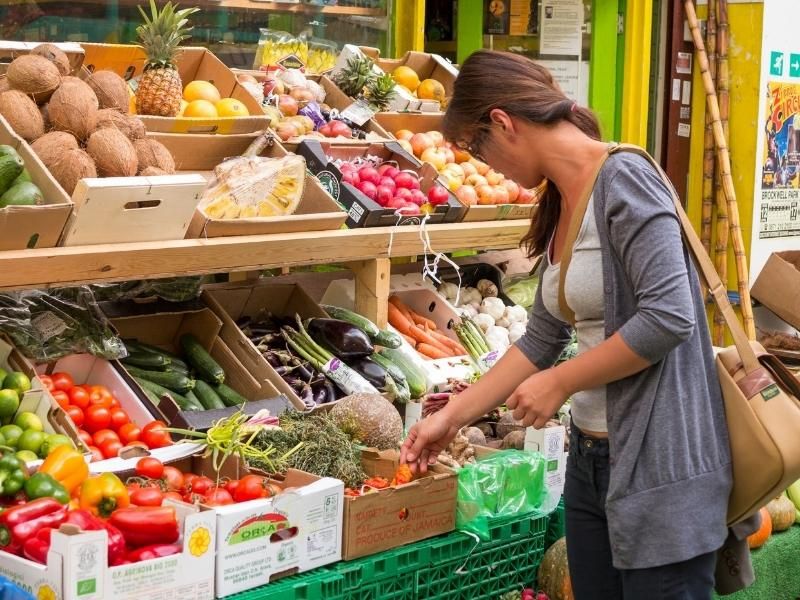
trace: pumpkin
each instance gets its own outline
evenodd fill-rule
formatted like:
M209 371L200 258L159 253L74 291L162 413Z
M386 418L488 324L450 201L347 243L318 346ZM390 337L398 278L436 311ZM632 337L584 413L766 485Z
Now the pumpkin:
M574 600L568 566L566 538L562 537L551 546L546 552L538 571L537 587L543 591L550 600Z
M769 511L765 507L759 510L762 519L760 528L747 538L748 544L751 549L760 548L769 538L772 532L772 522Z
M796 509L793 503L785 493L769 502L766 508L770 515L772 523L772 530L776 532L784 531L788 529L794 524L796 516Z

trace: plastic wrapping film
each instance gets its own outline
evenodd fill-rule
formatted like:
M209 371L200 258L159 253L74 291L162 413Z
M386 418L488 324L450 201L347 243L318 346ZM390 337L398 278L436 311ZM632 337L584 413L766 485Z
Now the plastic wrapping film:
M158 298L170 302L185 302L198 298L202 290L202 286L208 278L204 276L190 276L186 277L176 277L115 283L95 284L90 287L97 301L118 301L148 298Z

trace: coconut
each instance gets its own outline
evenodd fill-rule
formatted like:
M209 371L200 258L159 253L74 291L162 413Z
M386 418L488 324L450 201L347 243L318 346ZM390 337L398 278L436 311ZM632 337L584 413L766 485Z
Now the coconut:
M48 108L48 104L44 104L39 106L39 110L42 117L45 131L49 131L51 129Z
M103 177L125 177L137 175L138 167L138 162L135 148L130 140L120 131L114 128L104 128L93 133L87 143L87 151L94 161L99 175Z
M96 95L89 85L75 77L65 77L61 85L52 96L48 107L51 123L55 129L72 133L80 140L84 140L95 130L99 103Z
M504 437L501 444L502 449L513 449L522 450L524 449L525 435L525 430L517 430L511 432Z
M96 130L109 127L117 129L127 136L132 141L144 137L146 131L143 123L138 118L123 114L115 109L108 108L102 109L97 113L97 121Z
M175 173L175 162L169 150L161 143L151 139L144 138L135 141L134 143L138 157L139 167L142 170L150 166L159 168L169 174Z
M155 176L159 176L170 175L167 172L157 167L148 166L144 169L140 170L139 175L148 177Z
M128 114L130 105L128 87L124 79L112 71L108 70L95 71L86 81L96 94L101 109L116 109L125 114Z
M62 76L66 76L70 74L71 70L70 62L66 54L54 44L44 43L36 46L31 52L32 55L37 55L45 58L55 65Z
M480 428L476 427L469 427L463 430L464 437L466 437L470 444L474 445L485 446L487 441L484 432Z
M401 416L395 407L381 395L372 393L356 393L341 399L330 411L330 415L339 428L352 438L365 446L377 448L381 450L398 448L402 437L403 429Z
M41 103L47 101L59 86L61 82L61 74L55 64L44 57L32 54L27 54L14 59L8 67L7 74L8 83L13 88L33 97L35 101Z
M44 134L44 121L38 107L34 101L21 91L10 90L0 94L0 114L6 119L13 130L20 136L30 142L38 138Z
M63 152L50 163L46 163L52 174L69 196L72 195L79 181L84 178L92 178L97 176L96 168L91 156L82 150L75 148Z
M515 420L511 411L507 411L501 415L496 425L496 430L498 438L504 438L513 431L524 429L522 422L517 421Z
M32 143L31 147L43 163L48 166L52 163L62 154L69 150L80 148L76 139L71 133L56 131L45 134Z
M7 91L11 89L10 85L8 81L7 77L3 76L4 77L0 77L0 93L6 92Z

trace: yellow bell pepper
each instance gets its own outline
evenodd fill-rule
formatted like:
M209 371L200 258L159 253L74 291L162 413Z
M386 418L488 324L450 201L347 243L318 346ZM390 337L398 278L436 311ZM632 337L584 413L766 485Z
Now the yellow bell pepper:
M81 453L67 445L61 445L54 448L45 459L39 470L50 475L63 486L70 494L87 479L89 473L89 469L84 457Z
M79 501L80 508L87 510L98 516L105 518L110 516L115 510L129 506L129 495L125 485L114 473L104 473L85 480L82 485Z

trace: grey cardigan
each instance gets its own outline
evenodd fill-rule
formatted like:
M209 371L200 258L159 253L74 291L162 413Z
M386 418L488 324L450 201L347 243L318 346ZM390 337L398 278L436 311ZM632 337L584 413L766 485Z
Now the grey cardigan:
M606 338L617 332L634 351L653 365L639 373L607 385L607 410L611 472L606 507L614 566L620 569L646 568L679 562L719 549L728 535L726 514L732 479L726 421L697 273L682 242L680 226L669 191L644 158L624 152L609 156L594 187L594 209L602 250ZM540 287L525 335L516 345L539 370L551 367L570 338L570 326L552 317L543 306Z

